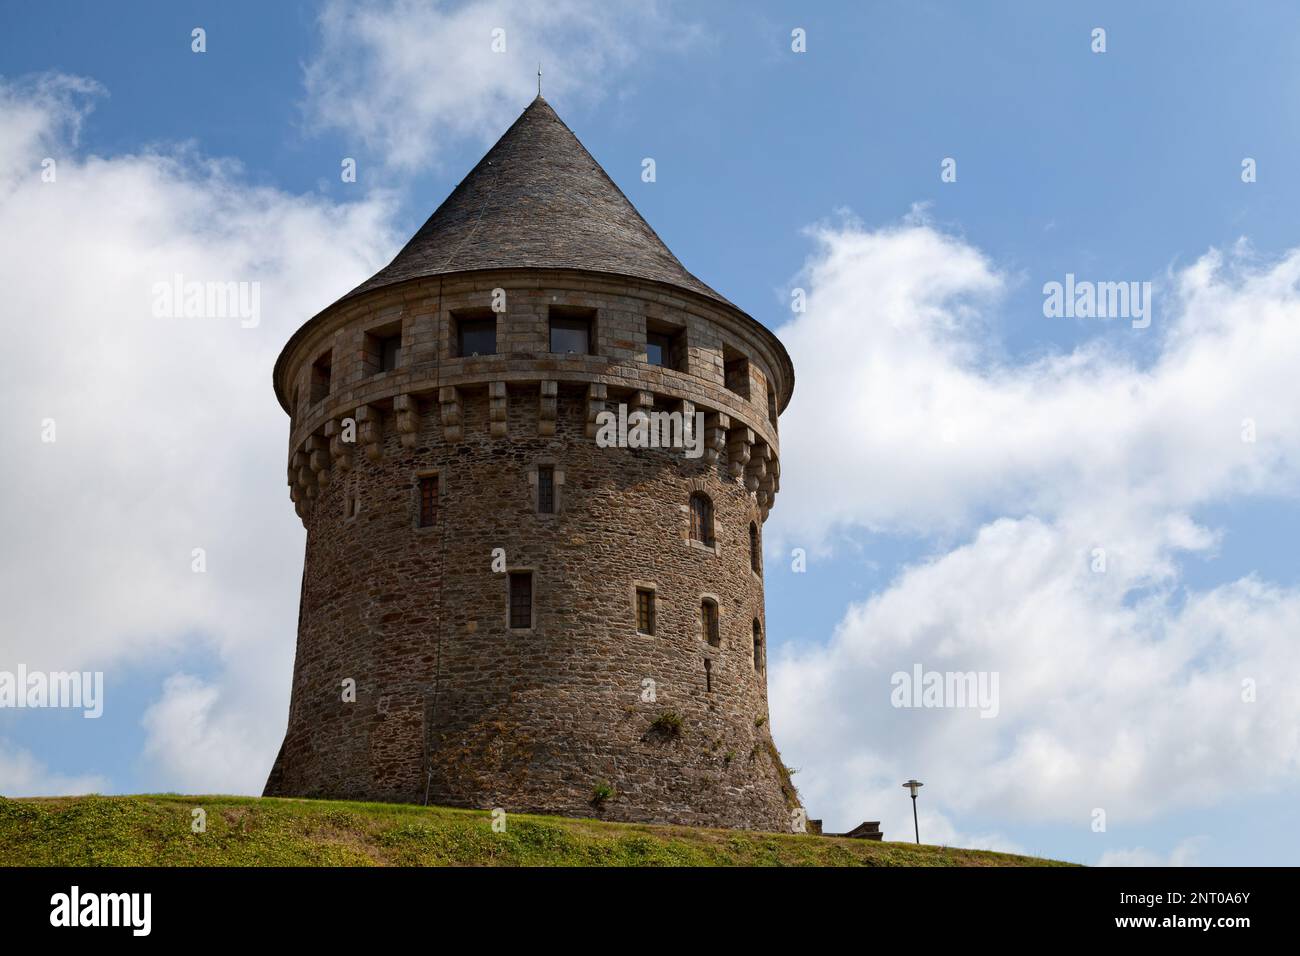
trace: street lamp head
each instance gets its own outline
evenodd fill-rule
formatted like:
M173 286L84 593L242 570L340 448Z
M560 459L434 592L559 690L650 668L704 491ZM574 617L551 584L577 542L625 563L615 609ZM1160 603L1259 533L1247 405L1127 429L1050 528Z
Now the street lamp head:
M904 787L909 789L913 798L917 796L918 789L924 784L914 779L912 779L901 785Z

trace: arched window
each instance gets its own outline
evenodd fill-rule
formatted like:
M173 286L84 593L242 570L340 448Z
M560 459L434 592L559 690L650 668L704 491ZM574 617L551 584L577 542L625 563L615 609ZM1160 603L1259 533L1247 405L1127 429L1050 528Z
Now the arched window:
M764 668L764 659L762 629L761 625L758 619L754 619L753 624L753 660L755 671L762 671Z
M700 616L702 637L711 645L716 647L720 646L720 635L718 606L713 600L706 598L701 601Z
M751 566L752 570L757 573L761 573L761 551L759 533L758 527L756 522L751 522L749 529L749 535Z
M696 492L691 495L690 502L690 516L691 520L690 537L710 547L714 546L713 507L709 497L701 492Z

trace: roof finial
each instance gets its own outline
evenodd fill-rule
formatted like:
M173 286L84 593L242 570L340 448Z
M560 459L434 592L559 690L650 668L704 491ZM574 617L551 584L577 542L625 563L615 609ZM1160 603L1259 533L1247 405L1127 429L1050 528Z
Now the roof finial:
M537 94L540 98L541 95L542 75L542 67L540 62L539 62L537 74L538 82L538 90Z

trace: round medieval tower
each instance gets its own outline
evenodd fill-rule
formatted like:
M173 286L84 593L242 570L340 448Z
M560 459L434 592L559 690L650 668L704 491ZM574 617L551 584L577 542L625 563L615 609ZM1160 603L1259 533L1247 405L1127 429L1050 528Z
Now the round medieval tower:
M274 386L291 419L288 484L308 534L288 730L264 791L270 794L431 803L697 825L788 830L798 801L772 740L768 719L761 533L778 487L777 415L790 399L794 373L786 350L768 330L685 270L547 103L539 95L386 268L300 327L275 363Z

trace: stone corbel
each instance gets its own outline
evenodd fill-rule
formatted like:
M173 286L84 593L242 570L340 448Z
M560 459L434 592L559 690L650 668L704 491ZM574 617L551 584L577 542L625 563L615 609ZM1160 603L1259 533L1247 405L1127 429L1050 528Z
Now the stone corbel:
M549 381L543 380L540 384L540 399L538 429L538 435L544 437L554 436L556 431L558 385L557 381Z
M317 484L321 487L328 486L330 479L328 445L322 436L314 434L308 437L305 446L308 456L309 467L315 476Z
M598 416L606 410L606 402L608 395L607 386L603 384L592 384L588 387L586 418L586 434L588 438L595 438L599 429L597 422Z
M463 435L463 402L459 390L454 386L442 386L439 391L439 399L441 422L444 429L444 440L449 443L462 441Z
M733 429L728 433L727 446L729 472L732 478L740 478L745 475L746 469L749 463L754 443L754 432L746 426L742 425Z
M489 407L490 435L494 438L504 438L508 436L508 396L506 382L491 382L489 386Z
M728 433L731 426L731 421L728 415L718 412L707 412L705 418L704 427L705 431L704 440L705 444L704 457L709 464L714 464L719 461L727 447Z
M318 495L318 488L315 474L311 469L308 455L300 451L295 453L293 460L296 468L295 482L299 493L300 498L313 499Z
M362 405L357 409L355 418L357 423L359 443L363 445L367 458L373 462L379 462L382 457L382 421L380 413L376 408L368 405Z
M753 446L748 464L745 470L745 484L748 491L758 494L760 506L767 505L761 490L767 479L768 467L771 450L769 445L764 442L759 442Z
M329 443L329 448L333 465L341 473L346 473L352 469L352 450L351 443L342 441L343 428L338 420L332 419L325 424L324 433Z
M684 441L689 445L693 442L695 426L695 404L688 400L683 399L677 401L673 404L672 411L681 415Z
M407 449L414 449L418 441L419 429L419 405L414 396L407 394L402 394L395 397L394 402L394 407L396 415L396 428L399 434L402 446Z

